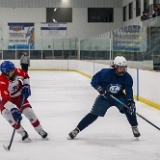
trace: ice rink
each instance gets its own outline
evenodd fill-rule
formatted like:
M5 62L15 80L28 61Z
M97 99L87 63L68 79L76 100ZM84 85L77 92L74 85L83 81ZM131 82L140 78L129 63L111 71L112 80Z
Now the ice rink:
M25 143L21 142L21 136L16 133L11 151L5 151L2 146L2 144L8 145L11 134L13 130L7 122L0 115L0 141L1 145L0 150L0 160L160 160L160 132L142 119L138 117L139 127L141 133L140 142L134 139L131 128L126 119L125 115L119 113L119 111L114 107L110 108L104 118L100 118L94 123L79 134L75 140L67 140L68 133L75 128L77 124L90 110L95 99L98 94L90 85L90 79L78 73L74 72L43 71L42 71L28 71L31 78L31 87L32 95L29 100L41 123L44 128L49 134L49 140L47 141L42 140L41 138L34 130L27 119L23 116L22 125L29 134L32 141L31 143ZM154 109L139 102L137 102L137 112L141 114L148 119L160 127L160 111Z

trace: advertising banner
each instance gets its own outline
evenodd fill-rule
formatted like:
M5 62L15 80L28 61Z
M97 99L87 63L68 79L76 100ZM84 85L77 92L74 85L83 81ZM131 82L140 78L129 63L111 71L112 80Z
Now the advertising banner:
M125 27L124 27L120 29L114 30L113 33L113 50L116 51L120 51L137 52L145 52L147 48L147 28L140 25L130 25Z
M67 34L67 24L65 23L41 23L41 36L44 37L65 37Z
M35 36L34 23L8 23L8 34L9 36L8 41L9 39L8 49L34 49L35 47Z

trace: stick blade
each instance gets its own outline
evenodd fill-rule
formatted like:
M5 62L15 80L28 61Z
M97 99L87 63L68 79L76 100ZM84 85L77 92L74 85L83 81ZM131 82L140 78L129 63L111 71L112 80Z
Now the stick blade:
M8 146L3 145L3 148L7 151L9 151L10 150Z

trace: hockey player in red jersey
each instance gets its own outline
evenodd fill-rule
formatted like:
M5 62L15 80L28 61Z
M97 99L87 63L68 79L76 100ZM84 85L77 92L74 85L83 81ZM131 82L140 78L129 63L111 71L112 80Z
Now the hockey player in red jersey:
M22 137L22 141L29 142L30 140L28 133L25 131L20 122L21 122L22 118L21 114L23 114L30 122L35 129L36 132L44 139L46 138L48 134L43 129L41 125L28 100L27 100L31 93L29 81L29 77L30 78L26 72L20 69L15 67L13 63L9 61L4 61L1 65L1 72L2 72L0 76L0 110L2 114L3 117L10 123L12 127L16 126L16 130ZM23 96L25 99L23 106L20 108L22 102ZM16 125L16 122L18 122L18 125Z

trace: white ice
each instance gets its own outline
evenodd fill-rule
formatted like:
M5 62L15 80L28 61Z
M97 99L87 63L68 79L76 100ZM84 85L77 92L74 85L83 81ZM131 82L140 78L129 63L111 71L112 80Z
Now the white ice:
M23 119L22 124L29 134L32 142L28 144L21 142L21 135L16 134L12 147L10 151L5 151L2 146L2 144L8 145L12 131L13 130L7 122L0 115L0 141L1 145L0 150L0 160L160 160L160 131L150 125L140 118L138 118L139 125L139 129L142 135L140 141L136 141L132 133L131 128L127 121L125 116L118 111L115 107L110 108L104 118L100 118L94 123L79 134L75 140L67 140L68 133L75 128L77 124L90 110L94 101L94 100L98 93L90 86L90 79L78 73L74 72L31 71L30 71L29 72L31 79L32 96L29 99L32 106L45 130L49 133L49 140L47 141L42 140L40 136L36 133L26 118L24 116ZM151 121L160 127L160 111L152 108L137 101L137 111Z

